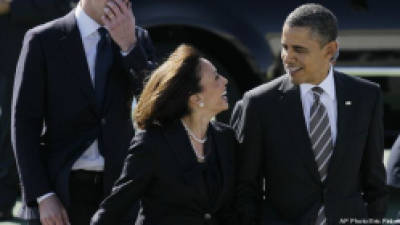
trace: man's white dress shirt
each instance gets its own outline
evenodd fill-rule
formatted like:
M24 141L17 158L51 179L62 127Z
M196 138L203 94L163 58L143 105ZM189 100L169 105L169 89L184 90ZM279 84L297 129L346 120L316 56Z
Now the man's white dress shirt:
M304 116L308 132L309 131L310 115L311 106L314 104L314 98L312 88L317 86L323 89L323 93L320 98L321 103L324 105L327 111L330 124L332 137L333 145L335 145L337 134L337 102L335 85L332 65L329 71L328 75L319 85L307 84L309 83L300 84L300 90Z

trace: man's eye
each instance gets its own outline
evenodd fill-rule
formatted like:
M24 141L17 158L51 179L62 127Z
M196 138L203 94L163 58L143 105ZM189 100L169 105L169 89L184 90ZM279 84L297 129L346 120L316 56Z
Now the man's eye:
M306 49L300 48L295 48L295 51L299 53L305 53L308 51Z

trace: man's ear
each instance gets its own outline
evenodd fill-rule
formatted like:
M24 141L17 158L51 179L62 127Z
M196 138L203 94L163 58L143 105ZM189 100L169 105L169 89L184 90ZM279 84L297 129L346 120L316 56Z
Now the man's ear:
M336 55L339 49L338 48L338 42L336 41L331 41L326 44L324 48L325 48L325 55L328 60L329 58L329 61L336 60Z

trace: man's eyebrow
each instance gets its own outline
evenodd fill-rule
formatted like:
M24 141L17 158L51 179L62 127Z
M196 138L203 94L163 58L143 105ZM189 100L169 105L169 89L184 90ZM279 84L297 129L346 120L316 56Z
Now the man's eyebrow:
M309 49L303 46L298 45L294 45L293 48L297 50L307 50Z
M306 50L309 48L299 45L293 45L294 50L295 49L299 49ZM286 47L287 47L289 46L285 43L281 43L281 46Z

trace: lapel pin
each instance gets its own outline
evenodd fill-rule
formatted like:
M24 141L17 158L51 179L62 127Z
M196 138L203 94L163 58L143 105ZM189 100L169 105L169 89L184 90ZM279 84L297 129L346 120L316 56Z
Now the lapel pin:
M352 101L345 101L345 105L348 106L352 105Z

